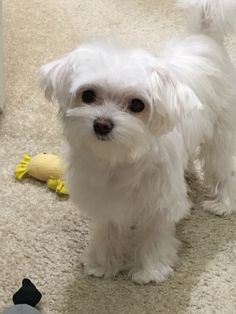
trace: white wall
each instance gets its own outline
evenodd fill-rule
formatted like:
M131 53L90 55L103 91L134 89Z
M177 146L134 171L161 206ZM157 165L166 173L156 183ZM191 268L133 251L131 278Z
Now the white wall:
M0 113L3 109L4 103L4 84L3 67L3 35L2 18L2 0L0 0Z

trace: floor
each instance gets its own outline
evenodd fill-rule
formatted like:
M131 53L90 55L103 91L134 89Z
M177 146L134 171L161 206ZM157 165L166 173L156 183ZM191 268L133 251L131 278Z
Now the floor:
M69 51L85 40L99 37L116 36L122 41L156 51L163 40L181 29L186 19L182 12L172 7L174 0L87 0L3 0L3 19L5 34L6 107L5 114L0 117L0 158L1 162L0 177L0 267L1 271L0 288L0 310L11 304L11 297L25 276L30 277L44 295L40 307L46 314L110 314L198 313L222 313L229 314L236 313L236 215L229 218L219 218L203 212L197 204L192 211L192 216L178 227L178 236L181 240L180 261L173 276L167 281L159 285L137 286L121 276L114 281L89 278L84 275L79 262L81 252L86 245L88 237L88 228L86 219L80 216L78 209L69 200L59 198L42 184L28 178L21 183L15 180L13 174L16 163L20 161L24 152L34 155L43 151L59 153L63 142L57 119L57 108L45 101L39 87L37 71L40 65ZM193 197L197 203L204 198L204 191L197 180L192 179ZM230 52L236 58L236 40L229 40Z

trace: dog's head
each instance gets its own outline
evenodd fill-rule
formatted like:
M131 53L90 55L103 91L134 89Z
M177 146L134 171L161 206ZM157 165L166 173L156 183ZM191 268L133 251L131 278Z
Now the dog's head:
M124 50L107 45L87 44L82 46L58 60L45 65L41 68L42 78L42 84L47 98L52 101L56 101L59 105L65 127L65 132L68 142L75 148L91 150L95 154L112 162L118 162L132 160L139 157L148 152L157 137L171 131L179 122L185 116L194 108L200 105L198 100L192 90L181 82L165 62L142 50Z

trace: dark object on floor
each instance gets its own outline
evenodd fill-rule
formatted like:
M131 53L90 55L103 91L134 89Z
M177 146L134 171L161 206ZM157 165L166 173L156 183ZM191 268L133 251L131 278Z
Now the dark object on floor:
M42 296L41 294L35 286L29 279L25 278L22 282L22 287L15 293L13 297L13 301L15 305L1 313L4 314L41 314L38 310L33 307L36 306L40 300Z
M31 306L34 307L38 304L42 296L41 294L35 286L29 279L25 278L22 282L22 287L14 294L13 299L14 304L26 304Z

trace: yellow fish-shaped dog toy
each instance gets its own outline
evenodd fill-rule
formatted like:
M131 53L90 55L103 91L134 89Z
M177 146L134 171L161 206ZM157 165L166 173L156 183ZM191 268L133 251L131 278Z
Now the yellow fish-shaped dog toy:
M63 180L61 178L64 176L65 168L61 160L57 155L45 153L42 153L35 156L31 157L27 154L24 154L23 158L20 163L17 164L15 170L15 177L19 180L23 179L27 175L32 177L43 182L47 182L47 186L51 189L55 191L60 195L68 195L68 191Z

